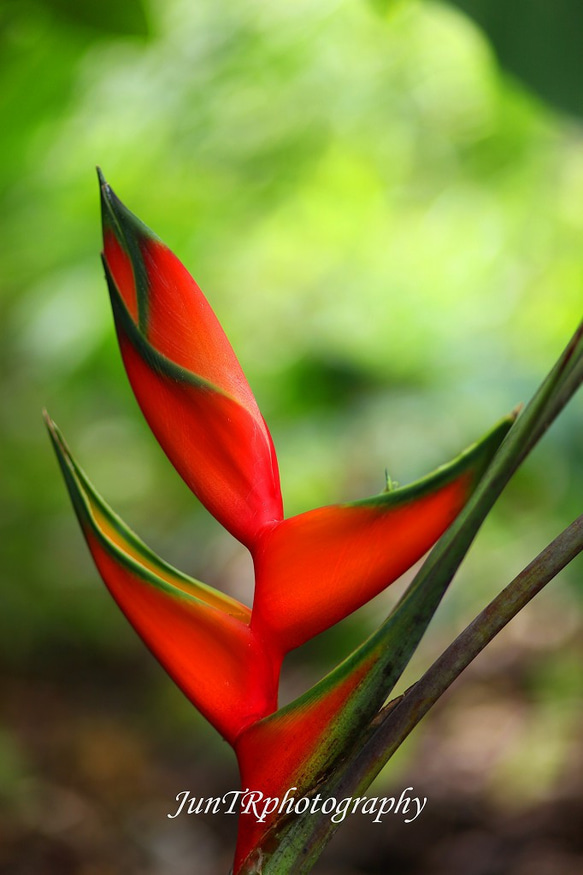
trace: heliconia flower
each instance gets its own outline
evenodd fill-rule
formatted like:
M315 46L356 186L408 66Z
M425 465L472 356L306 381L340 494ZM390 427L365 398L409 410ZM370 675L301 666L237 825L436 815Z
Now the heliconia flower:
M47 425L76 512L94 561L107 587L123 612L150 649L184 693L231 744L244 728L277 708L278 665L275 669L250 629L250 610L234 599L181 573L155 555L111 510L95 490L73 459L57 427L47 416Z
M256 589L252 625L257 634L269 640L281 656L354 611L400 576L428 550L459 513L504 434L504 425L451 463L413 485L351 504L322 507L284 521L276 457L270 436L236 356L207 301L189 273L167 247L121 203L100 174L104 241L104 261L123 360L134 392L155 435L178 471L216 518L252 551L256 573Z
M122 357L134 394L156 438L186 483L221 524L251 550L256 582L253 609L179 572L153 554L105 504L71 456L56 426L47 418L48 427L80 524L99 572L124 614L177 684L236 751L243 784L279 797L291 785L307 792L383 703L391 658L386 643L412 647L410 617L393 640L374 636L304 696L277 712L279 674L284 655L347 616L391 584L424 555L460 513L512 423L510 416L456 459L413 484L357 502L325 506L284 520L277 461L271 437L240 365L214 313L192 277L169 249L118 200L100 173L104 246L103 259ZM262 824L246 816L241 818L235 869L239 870L274 824L275 814ZM419 623L421 601L405 600ZM420 589L413 598L426 597Z
M278 468L271 437L234 352L201 290L174 254L120 202L100 174L104 246L104 263L122 356L136 398L154 434L180 475L219 522L251 549L262 531L283 518Z
M387 587L422 557L449 526L464 506L511 424L506 418L481 440L451 462L415 483L357 502L319 508L288 519L264 533L254 553L256 585L251 625L284 653L300 645L345 617Z

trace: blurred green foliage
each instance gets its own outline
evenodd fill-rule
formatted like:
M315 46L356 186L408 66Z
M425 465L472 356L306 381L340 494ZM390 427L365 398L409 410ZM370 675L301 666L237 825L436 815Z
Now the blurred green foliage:
M458 10L432 3L400 2L383 18L368 4L331 0L266 3L261 0L152 0L146 16L140 3L53 3L5 3L0 18L0 102L3 125L0 168L0 278L2 610L0 614L0 654L14 670L35 673L92 664L160 677L96 579L43 430L40 413L46 403L97 488L153 548L188 572L248 600L252 597L249 560L188 493L143 424L120 365L99 258L100 234L95 163L99 163L119 196L177 252L205 290L239 356L275 437L287 512L382 491L386 471L403 484L456 454L535 389L580 318L583 274L583 156L581 128L503 74L484 32ZM447 638L581 510L583 413L577 401L552 431L500 502L443 611L441 635ZM517 36L551 98L562 88L535 59L525 24L544 14L543 4L474 5L464 4L493 36ZM395 596L391 591L297 659L289 670L311 660L324 666L379 621ZM580 564L556 584L565 612L581 618ZM564 4L553 7L547 57L574 23ZM581 70L572 101L557 98L557 104L580 110ZM165 695L159 679L151 695Z
M561 109L579 116L583 115L583 94L581 88L581 47L583 35L583 8L577 0L557 0L552 4L539 0L514 0L510 3L505 0L443 0L469 15L486 33L499 60L505 70L522 81L526 86ZM373 8L385 16L406 3L419 2L417 0L369 0Z

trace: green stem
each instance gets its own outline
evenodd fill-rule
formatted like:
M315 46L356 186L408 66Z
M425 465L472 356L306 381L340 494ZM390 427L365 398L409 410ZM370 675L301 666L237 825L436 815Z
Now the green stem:
M339 785L344 796L347 790L356 793L368 786L404 740L423 717L464 670L509 622L568 564L583 550L583 514L548 545L473 621L448 647L420 679L397 701L386 706L376 719L374 728L359 754L341 771Z

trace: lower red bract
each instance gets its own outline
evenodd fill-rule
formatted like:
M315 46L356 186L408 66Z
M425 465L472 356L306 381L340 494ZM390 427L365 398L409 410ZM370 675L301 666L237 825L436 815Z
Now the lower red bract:
M248 626L222 611L191 598L166 591L149 582L117 561L91 532L86 533L87 541L98 569L112 596L137 632L183 692L230 743L252 722L272 712L277 707L277 678L273 677L273 667L264 655Z
M318 697L307 701L296 707L291 706L251 726L236 740L235 747L240 769L242 787L261 791L264 797L277 797L282 800L287 791L296 788L292 795L298 799L310 790L315 774L329 767L335 759L336 751L327 731L348 698L366 675L374 658L373 654L366 660L341 681L336 683ZM263 845L263 838L279 817L278 810L274 810L263 822L258 822L253 812L241 814L240 819L234 869L235 874L254 848ZM326 756L314 761L315 752L322 754L322 741L327 738L329 742L324 749Z

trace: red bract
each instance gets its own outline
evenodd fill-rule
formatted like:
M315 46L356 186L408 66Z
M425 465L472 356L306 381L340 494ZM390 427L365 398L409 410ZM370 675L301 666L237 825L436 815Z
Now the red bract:
M101 177L104 248L103 258L122 356L130 382L147 421L173 465L211 513L237 538L251 548L265 528L283 519L283 512L277 462L270 434L230 344L201 290L176 257L119 200Z
M340 620L371 599L418 561L452 522L466 502L490 455L491 448L500 442L496 433L487 444L476 445L452 463L407 488L394 490L360 502L320 508L286 520L265 533L255 553L256 593L251 626L277 644L282 653L297 647Z
M333 724L342 718L342 711L350 697L355 695L378 660L378 651L374 646L365 650L362 657L337 668L315 688L287 707L249 726L236 740L235 749L240 770L242 786L261 792L264 798L283 798L288 790L295 787L294 795L299 798L309 794L315 778L328 770L355 734L355 726L346 721L333 731ZM263 822L258 822L251 811L241 814L235 858L234 872L238 872L255 847L262 845L265 837L278 817L277 811L270 812Z
M81 469L75 463L58 429L47 417L49 430L81 527L98 570L112 595L132 625L164 667L187 696L231 744L246 726L275 709L277 702L277 673L249 628L250 610L236 600L181 573L160 559L128 529L96 492Z
M368 684L374 674L386 673L382 646L373 638L304 697L277 712L277 692L282 656L366 603L416 562L446 530L467 500L511 424L509 417L454 461L413 484L355 503L324 507L284 520L277 462L270 434L229 342L203 294L185 268L159 239L123 206L100 175L103 214L104 264L122 357L137 400L158 441L187 484L222 525L250 549L255 563L256 589L253 610L172 568L152 553L106 506L75 462L54 424L47 418L53 443L89 548L106 585L132 625L183 691L236 750L244 785L277 796L294 784L308 791L319 769L327 769L358 730L355 714L374 713L383 701L383 686ZM243 816L240 826L236 872L271 825Z

